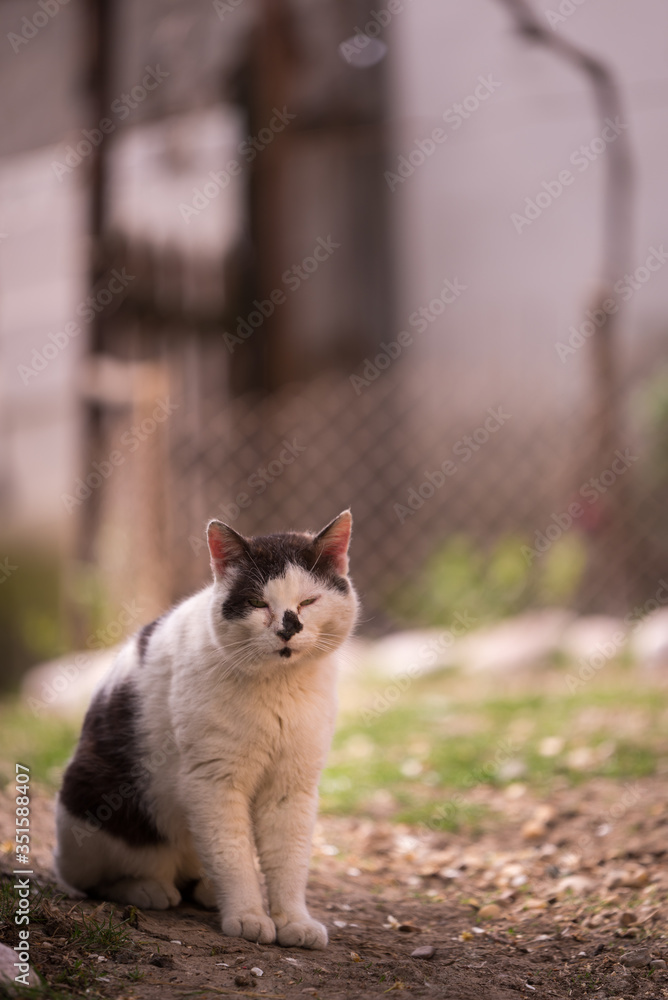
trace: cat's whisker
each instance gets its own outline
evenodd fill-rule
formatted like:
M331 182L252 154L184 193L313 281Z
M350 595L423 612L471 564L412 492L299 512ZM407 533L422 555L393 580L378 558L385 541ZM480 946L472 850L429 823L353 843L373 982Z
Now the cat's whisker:
M238 646L247 645L253 640L246 638L230 643L218 646L219 649L227 650Z

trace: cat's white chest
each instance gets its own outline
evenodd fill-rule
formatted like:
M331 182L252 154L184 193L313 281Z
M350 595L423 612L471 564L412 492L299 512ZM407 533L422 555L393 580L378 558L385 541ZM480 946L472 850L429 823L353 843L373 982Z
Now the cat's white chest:
M248 792L272 774L284 768L311 770L313 766L322 767L331 741L336 713L335 669L333 664L322 662L305 670L287 674L273 683L236 683L222 687L188 719L188 758L203 761L218 761L218 772L234 774L237 782Z

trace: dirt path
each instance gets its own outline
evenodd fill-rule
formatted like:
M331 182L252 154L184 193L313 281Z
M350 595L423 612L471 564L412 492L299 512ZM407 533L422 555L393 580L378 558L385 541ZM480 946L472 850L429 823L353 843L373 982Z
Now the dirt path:
M664 862L668 848L668 810L663 783L654 778L625 788L602 779L561 791L548 805L537 801L521 785L479 790L482 803L491 809L488 831L457 835L350 819L323 818L317 829L310 892L311 911L329 927L330 945L324 953L262 946L220 936L215 915L187 905L168 912L132 912L109 904L44 898L34 909L30 951L36 968L63 997L166 998L233 996L371 998L393 994L468 1000L534 997L668 998L667 874ZM40 882L48 883L51 845L51 801L39 798L33 805L33 850ZM9 798L0 799L0 843L7 851L12 833ZM0 855L6 900L11 901L12 854ZM10 946L19 939L8 911L0 936Z

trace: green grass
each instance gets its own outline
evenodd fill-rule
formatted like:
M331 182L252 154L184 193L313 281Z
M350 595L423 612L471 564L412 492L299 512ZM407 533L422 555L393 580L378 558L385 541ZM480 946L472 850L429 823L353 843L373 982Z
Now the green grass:
M20 763L29 767L31 780L53 789L58 787L62 770L76 743L80 727L79 723L53 718L46 715L38 717L28 708L16 700L8 700L0 703L0 786L13 785L15 778L15 764Z
M69 942L86 951L93 951L98 954L107 955L113 955L124 948L131 946L131 939L128 932L126 923L115 920L113 914L109 915L108 919L99 921L93 917L88 917L82 913L82 919L72 926Z
M416 681L393 702L393 707L370 718L367 711L378 691L389 688L386 680L372 688L367 680L343 699L349 707L339 723L329 764L321 783L321 810L329 813L388 816L396 820L428 823L436 828L455 829L463 825L476 829L486 810L476 800L475 789L481 786L502 786L517 780L546 795L556 780L574 785L597 775L627 782L655 774L659 766L668 762L668 690L641 685L628 667L609 665L602 673L570 695L560 669L547 670L521 684L497 678L468 679L449 672ZM546 756L545 737L562 741L556 752ZM513 692L500 697L494 687L511 687Z
M65 898L51 885L35 888L31 902L31 923L42 925L66 939L68 952L72 949L79 954L68 960L67 965L50 974L51 983L38 988L20 988L19 996L27 998L34 996L46 997L50 1000L71 1000L75 996L99 996L99 991L94 987L101 969L92 955L116 956L123 949L132 950L133 946L126 921L119 921L113 914L101 919L88 915L79 907L72 908L71 903L64 909L54 905ZM12 879L8 877L0 880L0 938L8 925L12 925L17 902ZM141 978L141 973L137 970L130 978ZM40 972L40 963L36 962L36 972ZM0 986L0 997L5 995Z

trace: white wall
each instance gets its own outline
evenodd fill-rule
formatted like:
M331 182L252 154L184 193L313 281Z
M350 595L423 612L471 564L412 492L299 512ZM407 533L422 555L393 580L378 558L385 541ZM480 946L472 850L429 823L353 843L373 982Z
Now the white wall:
M469 288L410 348L415 362L436 356L452 372L483 366L501 382L519 380L541 408L572 401L586 385L587 349L561 364L554 343L567 337L569 324L579 322L594 293L600 258L601 199L605 153L584 172L568 161L573 153L600 133L585 80L546 51L514 35L504 6L491 0L406 1L386 31L396 113L391 122L394 156L405 155L442 122L442 112L474 91L479 77L491 77L501 85L456 131L446 123L447 140L391 195L399 250L402 317L434 296L445 277L459 277ZM618 73L637 164L637 226L634 259L640 265L651 246L668 245L668 200L665 193L665 166L668 141L668 6L661 0L584 0L556 29L608 62ZM627 356L636 357L667 324L668 265L632 297L624 314L623 342ZM518 234L509 218L565 167L575 175L574 183L531 225ZM562 0L533 0L534 8L545 14L565 7Z

